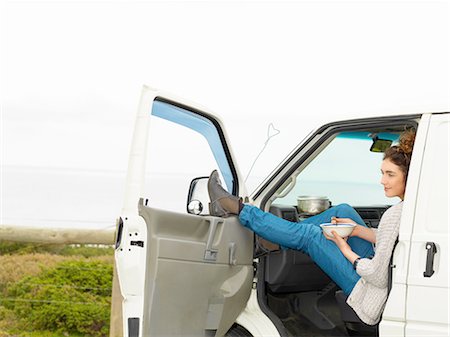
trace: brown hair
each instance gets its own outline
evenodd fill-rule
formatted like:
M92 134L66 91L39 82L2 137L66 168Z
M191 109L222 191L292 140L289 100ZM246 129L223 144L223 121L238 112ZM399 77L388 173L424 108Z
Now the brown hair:
M385 151L383 159L389 159L391 162L400 167L405 177L405 182L407 179L412 151L413 149L416 133L415 129L408 129L401 134L399 140L399 144L389 148Z

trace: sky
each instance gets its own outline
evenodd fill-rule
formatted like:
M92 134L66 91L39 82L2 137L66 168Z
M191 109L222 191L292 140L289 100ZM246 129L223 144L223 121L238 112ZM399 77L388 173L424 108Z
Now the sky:
M125 175L135 115L142 86L146 84L199 103L220 115L225 125L242 174L246 176L267 137L267 127L271 122L282 132L272 139L254 167L249 183L250 190L313 129L329 121L371 114L377 114L450 110L450 38L449 1L101 1L19 1L0 2L1 173L1 205L0 224L43 226L112 226L121 209Z

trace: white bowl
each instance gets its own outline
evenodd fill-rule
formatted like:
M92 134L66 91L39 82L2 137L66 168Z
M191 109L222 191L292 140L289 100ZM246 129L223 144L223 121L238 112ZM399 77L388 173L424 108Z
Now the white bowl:
M325 223L320 225L320 226L325 233L329 236L333 236L332 231L336 231L337 234L343 238L349 236L353 229L356 225L354 224L348 223L342 224L344 223L337 224L329 223Z

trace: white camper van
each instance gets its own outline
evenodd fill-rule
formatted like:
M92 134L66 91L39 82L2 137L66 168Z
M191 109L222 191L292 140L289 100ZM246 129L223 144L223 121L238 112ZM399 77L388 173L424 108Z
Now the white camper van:
M449 336L449 196L450 114L446 112L410 114L338 121L324 125L313 132L291 152L252 194L248 194L221 121L205 108L163 92L144 87L137 115L130 156L123 211L118 220L115 257L123 303L124 336L283 336ZM310 216L298 208L298 195L326 196L332 205L345 202L353 206L370 227L376 227L384 211L399 201L385 198L379 180L379 169L382 158L382 146L396 141L405 127L414 127L417 131L405 196L398 243L394 249L390 274L390 293L380 323L374 326L364 325L345 303L343 293L309 257L298 251L283 248L261 239L239 224L237 216L222 218L209 215L206 184L209 173L216 168L220 173L225 186L232 194L246 197L248 202L287 220L296 221ZM345 169L338 169L337 160L347 163Z

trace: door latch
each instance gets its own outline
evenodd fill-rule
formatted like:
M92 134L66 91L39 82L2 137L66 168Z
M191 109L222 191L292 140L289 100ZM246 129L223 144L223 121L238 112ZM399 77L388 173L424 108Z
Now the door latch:
M426 268L425 272L423 273L424 277L431 277L434 273L433 265L434 263L434 256L437 252L437 248L435 243L433 242L427 242L425 247L427 251Z
M144 241L138 240L140 241L131 241L130 244L132 246L144 247Z

